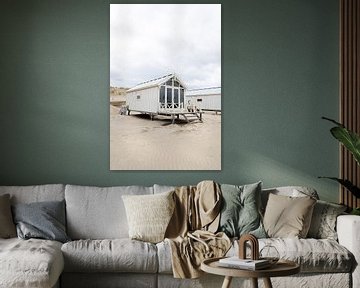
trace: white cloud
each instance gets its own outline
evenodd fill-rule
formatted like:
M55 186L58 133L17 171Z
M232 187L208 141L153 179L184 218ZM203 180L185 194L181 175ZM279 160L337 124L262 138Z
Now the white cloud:
M110 13L110 83L117 86L130 87L144 81L171 73L178 73L189 88L195 88L221 86L221 4L111 4Z

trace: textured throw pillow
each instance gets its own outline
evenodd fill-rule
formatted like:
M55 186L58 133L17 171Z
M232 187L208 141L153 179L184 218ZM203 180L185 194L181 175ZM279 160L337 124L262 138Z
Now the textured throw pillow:
M129 231L129 237L132 239L155 243L161 242L164 238L167 227L174 211L175 203L173 196L173 191L169 192L151 195L126 195L122 196L128 221Z
M7 194L0 196L0 238L11 238L16 237L16 231L11 212L10 196Z
M250 233L259 238L265 238L266 234L262 224L260 213L260 204L261 182L242 186L229 185L225 184L221 185L222 198L222 208L220 214L220 222L218 230L226 233L230 237L239 237L244 234Z
M328 239L337 240L336 224L336 220L339 215L345 212L347 206L327 202L319 200L315 204L310 227L308 234L308 237L318 239Z
M269 237L290 238L297 237L302 238L306 238L310 225L313 210L316 200L308 196L304 197L296 197L282 196L273 194L269 194L269 199L266 208L263 222L266 232Z
M26 204L17 204L13 206L13 214L16 225L18 237L24 239L36 238L59 241L64 243L70 240L65 231L65 201L49 201L47 202L37 202Z

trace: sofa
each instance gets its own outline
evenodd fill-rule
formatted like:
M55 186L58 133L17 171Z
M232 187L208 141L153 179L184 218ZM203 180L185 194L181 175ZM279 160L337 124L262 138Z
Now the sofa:
M26 240L15 237L7 239L0 239L0 288L19 287L108 287L205 287L221 287L223 277L208 274L196 279L175 279L172 274L171 250L167 241L152 243L130 239L127 217L122 195L151 195L171 191L175 187L158 185L150 187L135 186L100 187L54 184L31 186L0 186L0 196L10 194L11 205L49 201L65 201L66 231L70 241L61 242L34 238ZM336 215L337 239L291 238L267 238L259 239L260 248L269 245L276 247L280 257L295 261L301 265L301 273L292 276L272 278L273 287L360 287L360 270L357 264L360 259L360 216L345 215ZM263 189L261 193L262 208L266 209L269 194L274 194L298 197L303 195L294 195L297 190L318 198L316 191L302 187L281 187L269 189ZM233 279L232 287L251 287L251 282L246 279ZM238 254L237 241L234 241L226 255L231 256ZM263 288L261 280L258 285Z

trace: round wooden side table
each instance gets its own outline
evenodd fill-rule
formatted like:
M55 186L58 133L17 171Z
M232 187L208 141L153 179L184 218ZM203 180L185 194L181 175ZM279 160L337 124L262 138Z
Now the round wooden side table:
M211 274L221 275L225 277L222 288L229 288L233 277L250 278L252 279L253 287L258 288L258 278L263 278L264 282L266 288L272 288L270 277L289 276L300 272L300 266L294 262L286 260L280 260L275 264L268 268L259 270L249 270L233 268L224 267L220 266L218 260L222 258L211 258L203 261L201 265L201 270Z

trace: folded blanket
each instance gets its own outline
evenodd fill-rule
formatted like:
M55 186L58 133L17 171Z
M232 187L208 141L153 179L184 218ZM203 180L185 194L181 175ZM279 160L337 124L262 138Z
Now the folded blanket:
M212 181L202 181L196 187L190 186L183 186L175 189L175 211L166 231L165 236L170 245L172 253L172 263L173 273L175 278L198 278L202 273L200 266L202 261L209 258L224 256L231 246L231 240L222 232L215 234L218 228L220 216L221 204L221 191L219 185Z
M224 232L220 232L216 234L206 231L198 230L188 234L186 237L176 240L166 239L170 245L172 253L172 266L174 278L199 278L203 273L200 269L202 261L209 258L217 257L221 257L225 255L231 246L231 242Z

